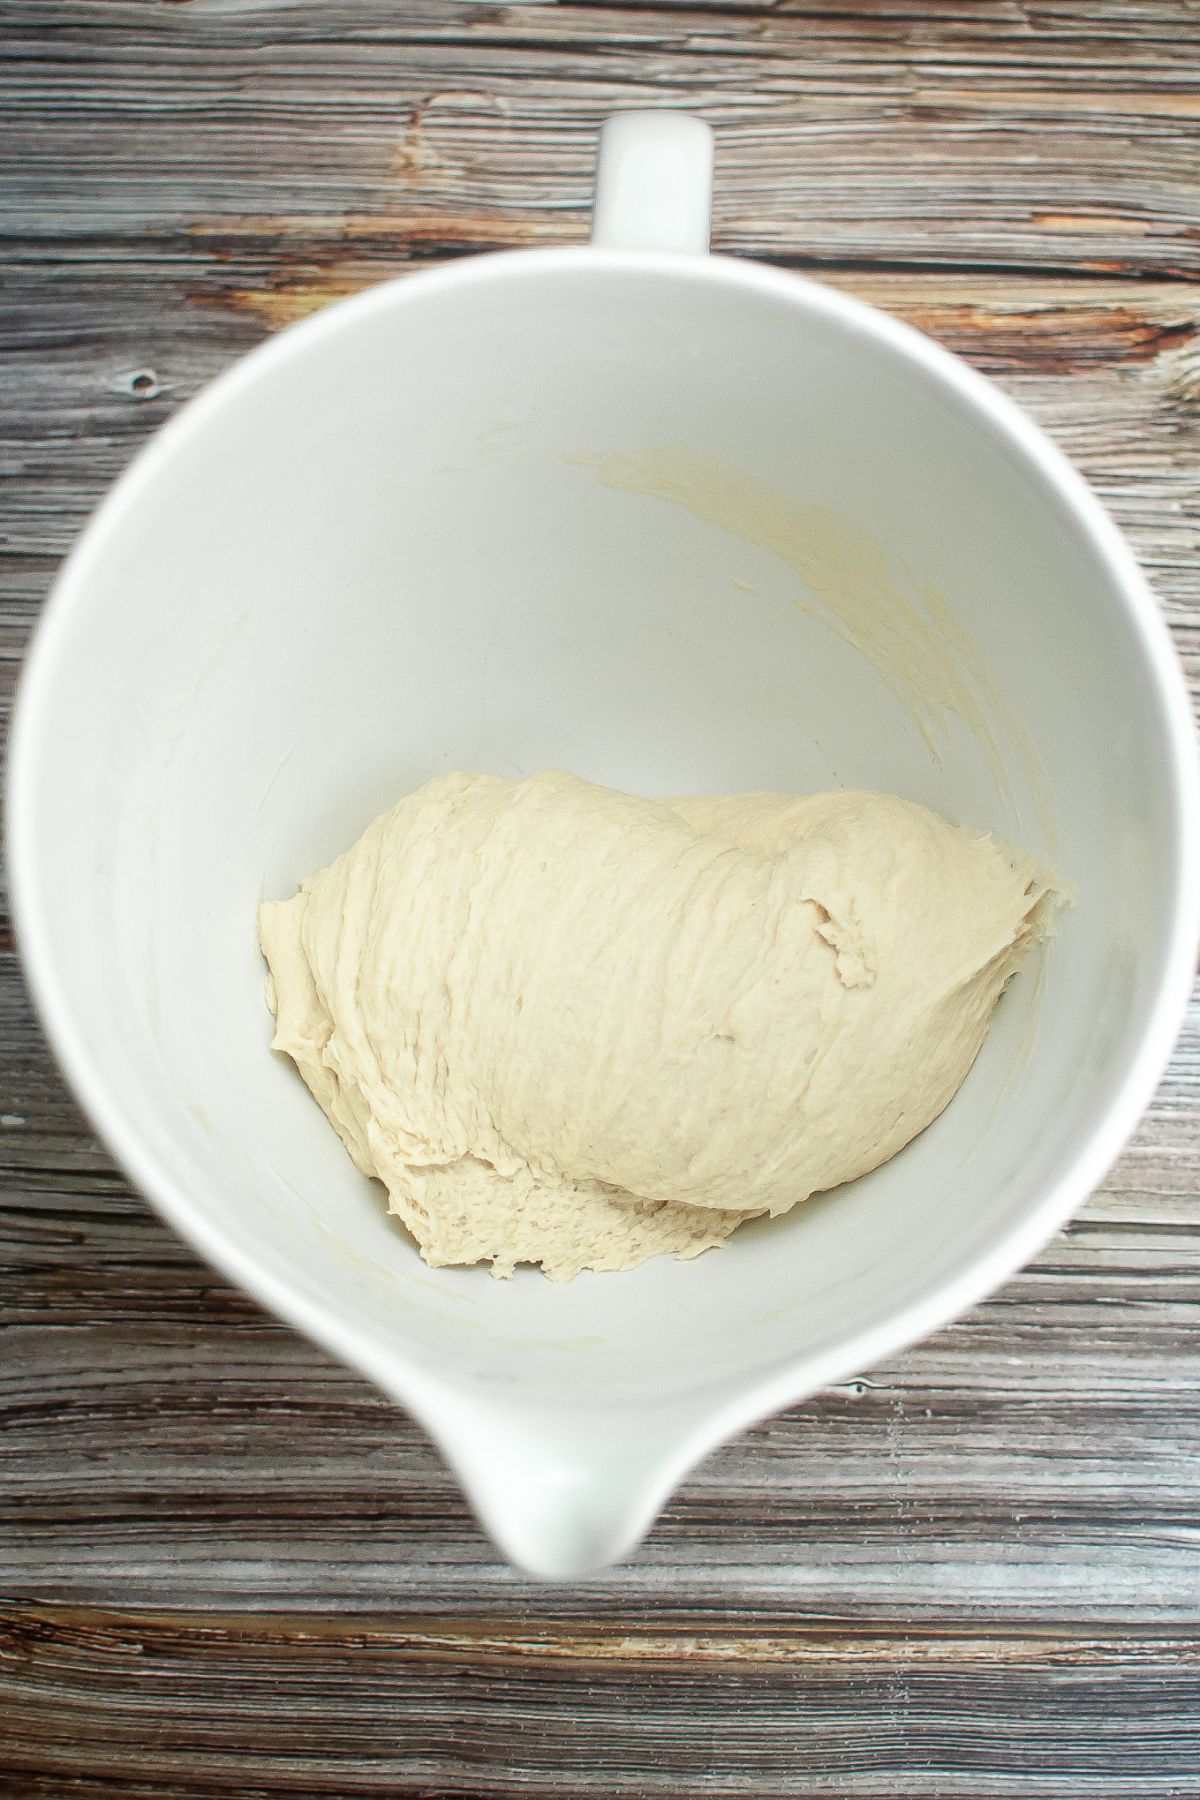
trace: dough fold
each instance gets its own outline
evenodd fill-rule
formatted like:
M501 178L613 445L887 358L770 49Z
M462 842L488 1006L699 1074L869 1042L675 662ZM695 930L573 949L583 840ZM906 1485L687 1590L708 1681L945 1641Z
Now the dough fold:
M370 825L356 844L287 900L262 906L259 926L276 1014L275 1048L290 1055L363 1173L379 1178L430 1265L489 1263L497 1276L529 1261L560 1282L584 1269L622 1270L664 1251L688 1258L723 1242L747 1216L777 1212L879 1166L928 1125L955 1094L980 1048L997 998L1036 940L1050 931L1063 895L1035 861L990 836L967 833L915 803L871 792L644 800L549 771L522 782L459 773L436 778Z

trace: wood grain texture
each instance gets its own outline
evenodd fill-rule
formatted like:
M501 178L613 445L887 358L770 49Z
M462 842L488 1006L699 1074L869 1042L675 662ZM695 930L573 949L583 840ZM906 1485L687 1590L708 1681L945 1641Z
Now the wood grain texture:
M1080 1218L993 1300L922 1346L761 1426L699 1469L629 1566L573 1588L539 1588L498 1565L422 1435L394 1408L197 1263L117 1176L55 1074L23 996L6 918L0 919L0 1792L16 1795L777 1795L1082 1797L1200 1795L1200 1024L1194 1017L1138 1137ZM596 125L614 107L663 101L701 110L720 132L716 246L812 272L910 319L1000 379L1083 467L1133 538L1200 692L1200 203L1200 7L1185 0L990 0L486 5L413 0L1 3L0 263L0 671L6 704L29 630L58 560L98 496L155 426L216 372L277 327L371 281L474 250L583 236Z
M1076 1788L1096 1797L1182 1794L1173 1771L1194 1748L1195 1643L1167 1633L1142 1636L941 1633L909 1636L729 1621L621 1628L582 1622L556 1634L520 1621L499 1632L492 1621L424 1618L375 1622L351 1636L320 1621L213 1615L200 1621L159 1614L55 1613L31 1607L12 1620L0 1643L38 1673L34 1707L16 1693L9 1716L14 1774L40 1777L26 1792L104 1793L112 1781L137 1794L203 1794L224 1776L238 1792L557 1795L632 1794L658 1792L764 1796L797 1793L946 1796L958 1792L1055 1797ZM235 1733L240 1728L256 1745L255 1775L269 1767L269 1779L250 1788ZM81 1744L71 1729L82 1708L102 1714L103 1737ZM42 1709L48 1698L66 1729L47 1758ZM203 1771L209 1780L164 1781L164 1766ZM941 1719L957 1723L958 1752L946 1758ZM513 1767L511 1733L527 1721L537 1726L522 1732L519 1769ZM281 1692L276 1671L286 1658L294 1684ZM447 1695L455 1695L453 1732L444 1725ZM1070 1748L1061 1741L1067 1712L1073 1720ZM1139 1707L1139 1727L1131 1731L1126 1708ZM129 1672L113 1691L114 1665ZM698 1738L708 1766L697 1770Z

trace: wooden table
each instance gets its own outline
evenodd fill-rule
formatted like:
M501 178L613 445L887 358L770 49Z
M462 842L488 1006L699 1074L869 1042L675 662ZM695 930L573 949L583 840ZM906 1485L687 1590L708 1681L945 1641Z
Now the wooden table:
M0 1790L9 1795L777 1795L1081 1797L1200 1795L1200 1113L1196 1032L1186 1038L1136 1142L1080 1218L995 1299L918 1349L760 1427L690 1479L634 1563L577 1588L542 1588L499 1566L435 1455L399 1412L200 1265L116 1174L62 1087L28 1012L7 930L3 941L0 1562ZM810 272L904 315L997 377L1078 461L1128 530L1197 673L1200 197L1200 7L1188 0L751 0L483 5L414 0L200 0L174 5L2 1L4 27L0 463L5 482L0 640L7 690L55 565L95 500L149 433L208 378L275 328L365 283L475 250L577 240L585 233L595 130L613 108L668 103L701 111L719 130L716 246Z

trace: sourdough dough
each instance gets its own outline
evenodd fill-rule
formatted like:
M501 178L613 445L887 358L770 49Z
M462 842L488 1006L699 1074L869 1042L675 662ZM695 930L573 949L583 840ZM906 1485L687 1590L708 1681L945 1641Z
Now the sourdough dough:
M748 1216L776 1212L877 1167L939 1115L972 1066L1000 991L1057 911L1058 891L1033 860L991 837L961 831L919 805L870 791L647 801L552 771L522 782L459 773L436 778L372 824L350 851L259 915L276 1019L275 1048L291 1056L361 1170L380 1179L430 1265L489 1263L498 1276L527 1261L563 1281L585 1268L616 1271L668 1250L686 1258L719 1244Z

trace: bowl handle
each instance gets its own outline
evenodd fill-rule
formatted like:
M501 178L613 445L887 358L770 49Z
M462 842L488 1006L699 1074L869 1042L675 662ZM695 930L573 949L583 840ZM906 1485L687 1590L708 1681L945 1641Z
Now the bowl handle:
M714 149L713 130L700 118L680 112L660 110L621 113L607 119L600 136L591 240L594 245L615 249L704 254L709 248Z

